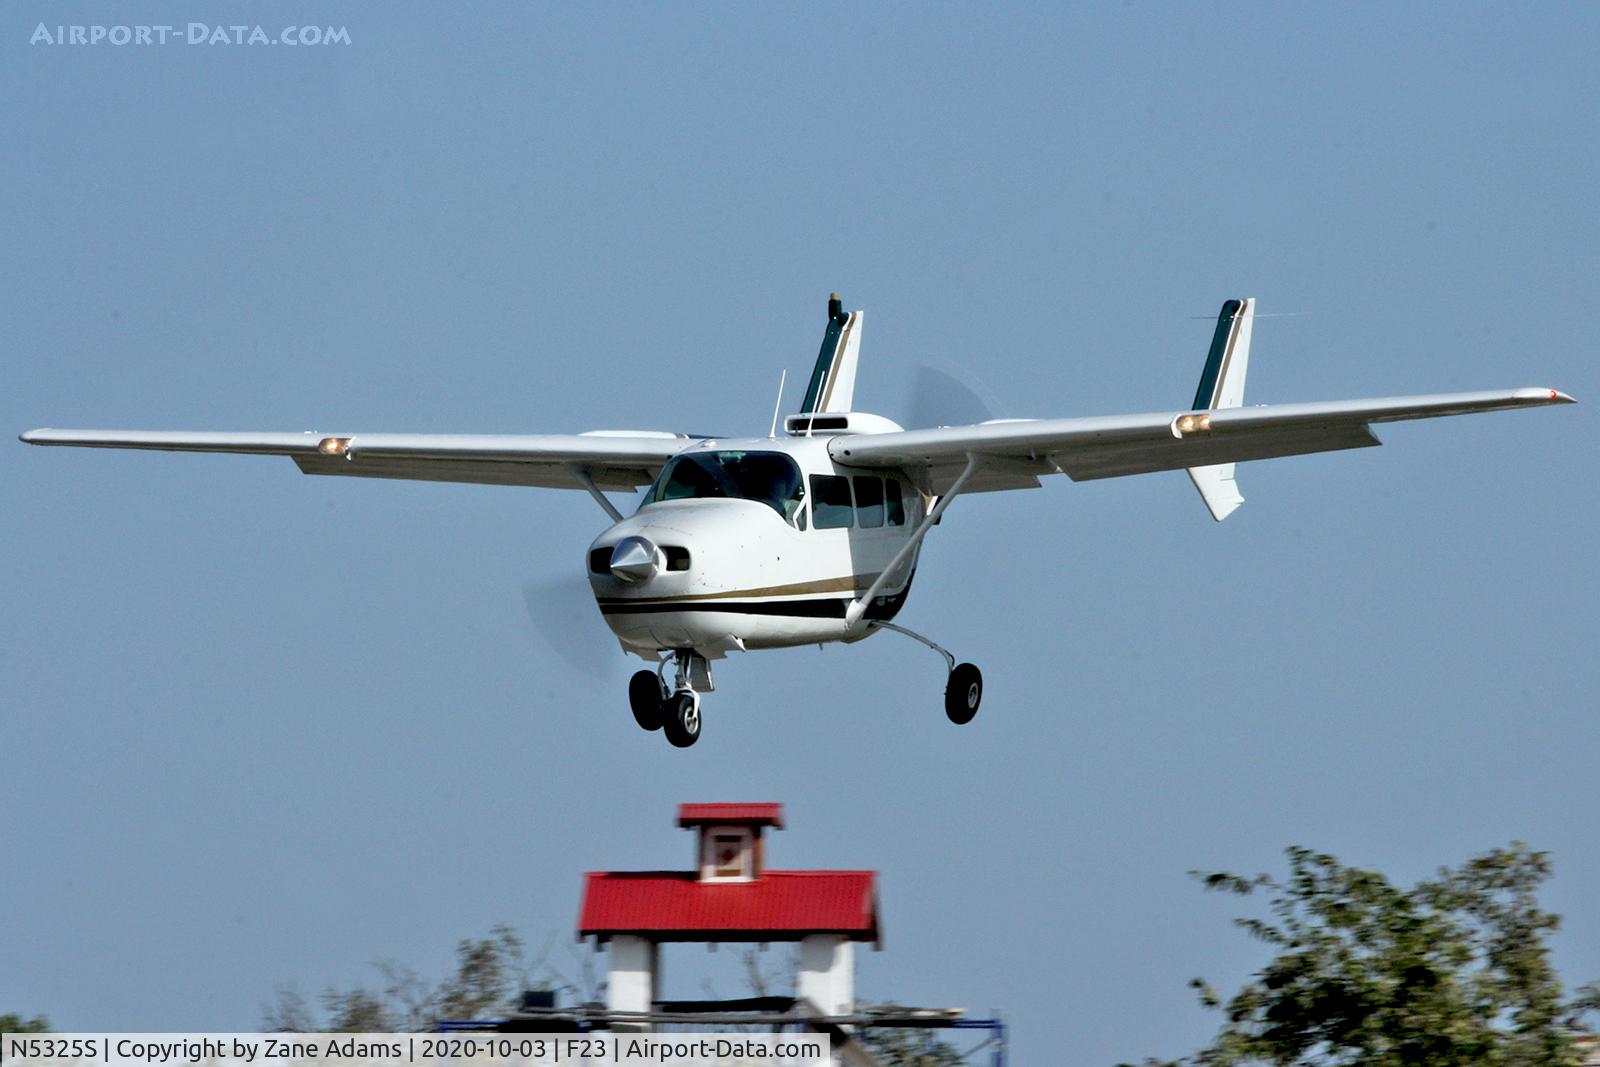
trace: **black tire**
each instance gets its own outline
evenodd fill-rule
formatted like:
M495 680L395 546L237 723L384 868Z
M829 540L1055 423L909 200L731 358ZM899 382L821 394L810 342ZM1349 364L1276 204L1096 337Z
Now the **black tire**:
M699 738L701 729L701 719L698 701L693 693L684 690L669 698L665 705L664 733L670 744L678 748L691 747Z
M642 670L631 676L628 688L629 703L637 724L646 731L653 731L661 728L665 717L664 703L659 679L654 671Z
M970 722L977 712L981 701L983 684L981 673L975 665L968 663L960 663L950 673L945 694L945 708L947 716L953 723L960 725Z

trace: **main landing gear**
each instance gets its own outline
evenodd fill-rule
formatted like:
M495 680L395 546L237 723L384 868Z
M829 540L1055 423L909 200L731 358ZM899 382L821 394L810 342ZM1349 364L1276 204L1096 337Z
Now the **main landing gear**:
M916 640L937 652L945 659L949 671L945 693L945 712L950 721L958 725L969 723L977 713L982 698L983 684L981 672L971 663L957 663L953 654L934 642L908 629L886 621L873 621L871 626L896 632Z
M647 731L662 730L669 743L677 748L688 748L699 739L701 728L701 691L713 691L714 683L708 661L688 649L674 650L672 660L663 659L656 671L642 670L632 676L629 683L629 701L636 723ZM675 684L669 687L663 675L668 662L676 663Z

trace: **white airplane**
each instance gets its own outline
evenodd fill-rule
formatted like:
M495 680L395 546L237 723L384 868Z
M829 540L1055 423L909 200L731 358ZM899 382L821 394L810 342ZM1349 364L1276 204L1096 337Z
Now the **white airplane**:
M290 456L304 473L587 490L613 522L588 547L587 573L599 609L624 649L656 664L631 677L628 698L638 724L685 748L699 738L701 694L715 689L710 662L735 651L861 640L883 629L904 634L937 651L947 663L946 715L958 725L972 720L982 699L982 674L938 644L893 622L911 588L923 539L958 495L1039 487L1039 476L1061 473L1076 481L1185 469L1217 522L1243 503L1233 473L1237 462L1378 445L1374 423L1573 402L1555 389L1533 388L1304 404L1242 406L1255 302L1229 299L1222 308L1194 401L1187 409L1138 415L1039 420L1001 419L965 426L907 430L881 416L852 410L864 313L846 311L833 293L822 347L799 413L786 418L777 436L782 390L769 437L715 439L676 433L601 430L573 435L218 433L37 429L20 436L31 444ZM624 516L604 492L649 487L634 515Z

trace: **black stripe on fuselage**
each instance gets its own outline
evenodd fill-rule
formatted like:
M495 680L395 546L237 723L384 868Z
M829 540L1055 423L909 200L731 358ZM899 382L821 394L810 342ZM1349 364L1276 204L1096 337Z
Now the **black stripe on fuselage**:
M815 598L802 600L742 601L714 600L638 603L623 599L604 600L598 603L604 615L711 612L792 617L844 619L851 598ZM875 598L863 616L868 620L881 621L893 620L903 606L909 594L911 584L909 579L906 586L893 596Z
M710 601L704 600L635 604L625 600L600 603L600 609L605 615L622 614L687 613L714 612L793 617L844 618L848 600L832 598L818 599L773 601Z
M1218 318L1213 340L1191 410L1203 411L1212 409L1215 405L1216 394L1224 359L1229 349L1235 320L1242 307L1242 301L1230 298L1224 304Z

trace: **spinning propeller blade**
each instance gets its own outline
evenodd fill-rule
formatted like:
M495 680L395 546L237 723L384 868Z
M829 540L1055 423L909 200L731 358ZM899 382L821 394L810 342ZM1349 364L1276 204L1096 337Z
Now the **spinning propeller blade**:
M581 575L524 581L522 595L534 633L566 664L579 673L598 681L609 682L619 677L625 664L625 657L596 609L588 581Z
M926 364L916 366L909 390L906 427L912 429L976 424L995 418L998 404L991 392L975 379L967 379Z

